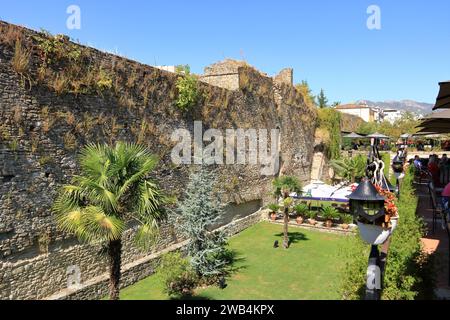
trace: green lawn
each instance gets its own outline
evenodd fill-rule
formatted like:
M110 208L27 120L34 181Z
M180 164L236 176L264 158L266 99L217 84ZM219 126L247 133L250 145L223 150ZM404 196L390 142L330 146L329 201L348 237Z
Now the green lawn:
M339 257L339 253L348 240L345 236L336 235L305 230L300 228L290 227L291 247L287 250L272 247L275 240L282 241L282 226L264 222L251 227L229 240L230 248L236 251L238 255L235 265L238 269L227 282L228 286L224 290L214 287L196 290L195 297L199 299L211 299L218 300L235 299L240 300L273 299L291 299L306 300L329 299L341 299L338 290L343 262ZM162 291L163 285L161 279L156 276L151 276L121 291L120 299L141 300L155 300L170 299Z

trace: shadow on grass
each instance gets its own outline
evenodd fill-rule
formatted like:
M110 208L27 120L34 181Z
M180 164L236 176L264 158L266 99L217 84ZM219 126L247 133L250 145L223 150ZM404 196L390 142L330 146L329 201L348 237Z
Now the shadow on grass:
M245 258L245 257L240 254L235 250L227 250L227 254L226 256L228 268L227 277L231 276L232 274L236 273L241 270L247 268L247 266L242 264L246 259ZM240 264L237 267L236 264Z
M288 232L289 244L289 245L297 243L300 241L305 241L309 240L304 233L298 232ZM284 233L279 233L274 235L276 237L283 237L284 235Z

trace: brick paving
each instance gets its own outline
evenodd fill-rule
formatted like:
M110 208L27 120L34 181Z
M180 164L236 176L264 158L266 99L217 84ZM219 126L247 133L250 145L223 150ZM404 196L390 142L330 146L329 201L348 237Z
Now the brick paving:
M442 226L441 221L437 220L435 231L433 234L432 229L432 212L429 193L426 184L416 184L416 192L419 198L419 201L417 210L417 214L423 218L427 225L427 232L424 238L421 239L424 246L424 251L435 256L436 266L435 271L436 287L437 285L436 295L442 299L450 299L449 272L449 257L448 259L449 250L448 246L449 242L448 236L446 231Z

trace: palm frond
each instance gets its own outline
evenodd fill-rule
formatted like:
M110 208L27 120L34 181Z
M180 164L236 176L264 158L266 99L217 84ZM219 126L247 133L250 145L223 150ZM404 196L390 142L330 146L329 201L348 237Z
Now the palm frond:
M125 230L126 225L123 220L112 215L108 215L99 207L93 206L89 206L82 211L82 216L81 220L82 222L76 233L82 239L89 242L100 241L111 241L120 239L122 234Z

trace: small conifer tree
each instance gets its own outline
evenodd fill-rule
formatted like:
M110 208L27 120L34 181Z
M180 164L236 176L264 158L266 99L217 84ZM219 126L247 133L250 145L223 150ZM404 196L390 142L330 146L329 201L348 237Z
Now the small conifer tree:
M220 202L218 193L214 188L215 174L202 168L192 173L186 190L184 200L179 204L178 211L179 228L181 233L189 239L188 250L188 254L191 258L191 264L197 275L208 282L215 281L223 281L229 265L229 255L226 247L227 241L225 234L222 230L211 231L211 229L217 222L224 212L224 207Z

